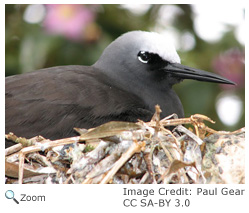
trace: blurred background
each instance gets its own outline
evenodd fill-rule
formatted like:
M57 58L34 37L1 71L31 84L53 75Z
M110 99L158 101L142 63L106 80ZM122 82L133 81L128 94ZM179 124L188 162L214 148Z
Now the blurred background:
M33 5L5 5L5 72L6 76L18 74L42 68L60 65L91 65L97 60L106 46L116 38L127 31L136 30L154 31L171 37L181 58L182 64L217 73L235 82L238 86L231 86L206 83L190 80L185 80L180 84L174 86L184 106L186 117L198 113L206 115L215 120L216 124L208 124L208 126L217 130L235 130L245 126L245 37L244 8L234 4L222 8L205 5L140 5L136 4L118 5L48 5L37 4Z

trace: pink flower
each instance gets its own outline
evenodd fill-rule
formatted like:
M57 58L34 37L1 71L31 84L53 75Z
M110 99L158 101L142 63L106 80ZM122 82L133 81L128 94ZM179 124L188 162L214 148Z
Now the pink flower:
M84 31L87 26L94 21L95 17L95 14L87 7L83 5L72 4L48 4L50 5L46 5L47 11L47 13L45 19L43 23L46 30L51 33L54 34L58 34L63 35L68 38L74 40L78 40L82 39L84 35Z
M231 80L237 84L236 88L244 88L245 82L245 57L243 52L237 49L231 49L227 51L214 58L213 63L213 67L214 71L223 76ZM234 88L231 86L222 84L221 86L226 89L229 88Z

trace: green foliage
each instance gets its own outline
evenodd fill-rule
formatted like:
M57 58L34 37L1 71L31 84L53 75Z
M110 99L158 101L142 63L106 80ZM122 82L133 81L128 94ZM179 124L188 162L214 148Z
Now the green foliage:
M86 146L83 152L85 153L90 152L95 149L95 147L91 145L86 145Z

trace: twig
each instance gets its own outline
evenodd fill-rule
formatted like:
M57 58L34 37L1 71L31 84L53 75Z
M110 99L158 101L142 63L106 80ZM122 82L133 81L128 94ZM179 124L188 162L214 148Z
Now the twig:
M5 156L7 156L19 151L23 148L22 144L16 144L14 145L9 147L5 149Z
M189 136L191 138L199 144L197 145L200 145L204 142L192 132L187 129L181 125L179 125L175 128L180 132L182 132Z
M210 128L206 126L206 131L207 131L213 134L226 135L233 135L240 134L245 132L245 127L242 128L235 131L230 132L228 131L217 131Z
M102 180L100 183L101 184L105 184L109 182L120 168L124 165L127 160L130 159L131 156L137 152L140 152L145 146L145 142L133 142L131 146L129 148L121 157L115 164L113 167Z
M49 148L62 145L71 144L79 141L80 136L78 136L74 137L68 138L56 140L55 141L45 140L33 146L23 148L19 153L19 184L22 184L23 178L24 161L25 157L26 154L38 151L43 151Z

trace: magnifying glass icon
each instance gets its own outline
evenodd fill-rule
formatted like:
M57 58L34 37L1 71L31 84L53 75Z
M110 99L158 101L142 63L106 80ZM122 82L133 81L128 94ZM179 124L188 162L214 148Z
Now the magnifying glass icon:
M20 203L15 199L14 194L15 193L11 190L7 190L5 193L5 197L8 199L12 199L18 204Z

